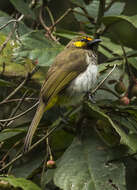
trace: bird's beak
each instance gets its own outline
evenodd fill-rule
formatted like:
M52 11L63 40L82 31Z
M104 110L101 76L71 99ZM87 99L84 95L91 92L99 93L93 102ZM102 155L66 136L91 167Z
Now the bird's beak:
M95 39L93 40L92 40L88 42L88 46L91 46L93 44L98 43L103 41L100 39Z

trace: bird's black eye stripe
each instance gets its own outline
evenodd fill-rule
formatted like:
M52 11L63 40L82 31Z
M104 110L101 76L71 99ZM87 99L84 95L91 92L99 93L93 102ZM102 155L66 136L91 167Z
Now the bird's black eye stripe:
M88 42L90 40L86 39L81 39L80 41L84 42Z

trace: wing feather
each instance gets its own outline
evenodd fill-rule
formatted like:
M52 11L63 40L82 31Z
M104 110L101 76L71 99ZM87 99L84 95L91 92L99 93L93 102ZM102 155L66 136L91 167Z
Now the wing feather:
M56 95L62 90L76 77L82 72L86 69L87 65L85 59L86 59L85 55L85 51L87 50L75 49L74 50L70 50L69 54L67 49L65 57L63 51L57 58L56 58L54 63L47 74L48 76L45 82L42 87L41 94L41 95L46 102L48 102L50 98ZM62 54L63 52L63 55L60 55ZM49 74L52 73L51 75Z

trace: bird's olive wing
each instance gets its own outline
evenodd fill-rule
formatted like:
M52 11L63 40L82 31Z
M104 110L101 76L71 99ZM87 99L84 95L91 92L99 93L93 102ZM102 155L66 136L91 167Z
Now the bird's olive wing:
M80 49L76 49L71 52L66 52L65 56L61 54L63 53L64 55L64 50L55 60L55 61L53 65L50 69L48 73L48 77L46 81L44 83L41 90L41 96L47 101L52 97L56 95L62 90L75 78L82 72L86 69L87 65L85 56L85 52ZM52 71L50 76L50 70Z

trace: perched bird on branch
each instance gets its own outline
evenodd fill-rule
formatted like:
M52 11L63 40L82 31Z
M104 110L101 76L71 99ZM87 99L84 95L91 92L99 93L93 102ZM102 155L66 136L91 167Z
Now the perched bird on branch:
M58 54L54 61L54 62L47 72L46 78L41 88L39 100L39 104L34 117L32 121L25 139L24 146L24 151L27 152L30 148L33 136L42 117L44 112L48 110L56 104L63 105L73 105L79 103L86 92L89 92L94 85L96 81L97 77L97 44L102 40L98 39L93 39L90 37L85 36L81 36L71 40L62 52Z

